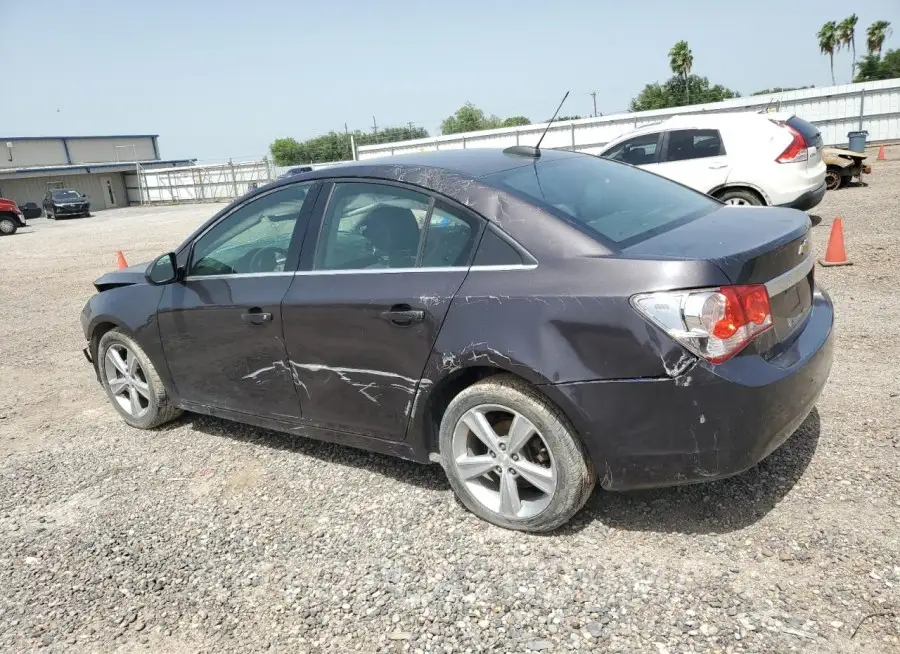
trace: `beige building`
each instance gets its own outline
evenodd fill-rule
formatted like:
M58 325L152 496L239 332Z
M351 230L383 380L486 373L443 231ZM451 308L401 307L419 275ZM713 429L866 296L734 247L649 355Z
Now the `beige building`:
M129 205L129 195L139 197L135 189L129 194L125 174L139 169L153 170L193 164L194 160L164 160L160 158L157 135L112 135L106 136L0 137L0 196L10 199L21 205L32 201L39 206L48 190L59 188L71 188L89 196L92 211ZM135 174L129 179L139 179Z

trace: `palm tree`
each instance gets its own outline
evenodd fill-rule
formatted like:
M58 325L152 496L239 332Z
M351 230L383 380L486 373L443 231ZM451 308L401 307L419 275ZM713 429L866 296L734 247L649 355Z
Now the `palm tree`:
M887 37L889 37L892 31L890 27L890 22L881 20L883 21L877 21L870 25L866 33L868 50L870 54L877 54L880 59L882 46Z
M833 86L835 82L833 66L833 59L834 53L841 47L837 37L837 26L835 21L831 21L824 24L817 35L821 54L828 54L830 58L830 63L832 82Z
M672 71L684 80L686 95L686 100L689 104L689 91L688 84L693 62L693 56L687 41L681 40L674 45L669 51L670 65Z
M837 27L837 37L840 44L844 46L851 46L852 50L851 82L855 73L856 65L855 36L855 29L858 19L856 14L852 14L839 23Z

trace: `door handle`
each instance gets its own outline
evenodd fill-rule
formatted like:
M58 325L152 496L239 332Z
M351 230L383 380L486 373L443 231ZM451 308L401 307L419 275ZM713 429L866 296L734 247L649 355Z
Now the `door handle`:
M398 326L406 326L410 325L414 322L418 322L424 320L424 311L420 310L413 310L411 306L407 304L399 304L391 307L388 311L384 311L381 315L382 318Z
M243 313L241 317L244 322L250 325L260 325L273 320L273 314L269 312L263 312L258 306L253 308L249 309L247 313Z

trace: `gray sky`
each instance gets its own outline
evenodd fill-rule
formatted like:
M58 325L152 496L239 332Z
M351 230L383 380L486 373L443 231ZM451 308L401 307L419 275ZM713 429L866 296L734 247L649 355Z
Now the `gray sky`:
M892 21L895 32L884 48L900 48L900 1L761 0L751 3L704 0L627 2L459 0L452 2L346 0L342 2L169 0L0 0L4 99L0 106L0 136L159 133L162 157L195 157L202 160L245 159L262 156L276 136L306 138L333 129L371 129L373 115L381 126L415 123L436 134L441 120L467 101L499 116L526 115L537 123L550 117L565 89L572 90L563 114L591 114L591 91L596 89L599 112L622 111L645 84L669 77L667 50L679 39L688 40L694 56L694 72L745 94L772 86L830 85L828 58L819 54L815 35L823 22L858 13L858 56L865 54L865 28L876 19ZM834 58L837 83L850 81L851 58L843 51Z

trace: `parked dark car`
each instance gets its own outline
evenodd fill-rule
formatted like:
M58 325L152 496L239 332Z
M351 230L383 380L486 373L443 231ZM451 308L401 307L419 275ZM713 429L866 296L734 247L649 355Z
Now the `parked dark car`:
M310 172L314 169L310 166L296 166L298 167L293 167L287 170L277 177L278 180L302 174L308 172Z
M32 202L28 202L24 204L18 206L23 215L26 219L30 219L39 218L42 214L42 210L36 203Z
M15 234L18 228L26 226L25 218L18 206L11 200L0 197L0 236Z
M618 163L572 152L471 149L404 156L349 165L269 184L222 210L173 251L152 262L103 275L81 315L87 354L116 410L132 426L151 429L188 410L426 462L440 461L464 506L497 526L532 531L549 530L565 522L584 504L597 479L606 490L662 486L724 478L751 467L784 442L809 414L829 374L832 356L833 303L814 281L808 217L793 209L731 207L655 175Z
M67 217L90 216L90 203L87 196L73 189L59 189L48 191L43 200L43 208L46 213L48 219L55 219L59 217Z

